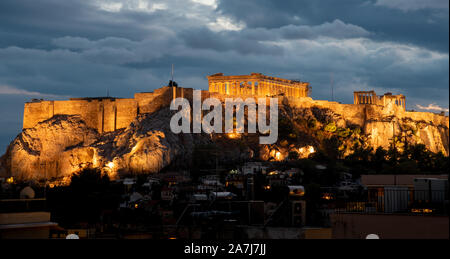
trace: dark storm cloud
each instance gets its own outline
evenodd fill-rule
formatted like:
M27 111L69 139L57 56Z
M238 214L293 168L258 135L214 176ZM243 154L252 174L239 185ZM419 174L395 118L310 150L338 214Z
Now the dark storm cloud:
M319 1L313 0L286 0L282 1L272 0L219 0L218 11L231 16L236 20L245 22L249 28L277 28L292 24L318 25L338 19L342 21L360 26L369 31L374 32L373 37L378 40L389 40L417 44L434 49L448 52L448 32L449 28L448 7L448 0L419 1L413 0L399 0L379 1L355 0L323 0Z
M216 50L221 52L234 50L242 54L247 54L278 55L282 54L282 49L276 46L268 46L258 42L234 35L231 33L215 33L210 30L206 28L203 28L195 30L189 31L184 31L180 33L180 37L186 42L187 46L194 48L201 49L209 49Z
M408 108L423 107L438 106L448 109L448 5L438 0L423 1L415 0L366 1L348 0L336 1L276 0L222 0L215 5L214 0L90 0L59 1L1 0L0 5L0 116L0 154L6 145L20 130L24 102L32 98L59 99L88 96L103 96L108 92L117 97L132 97L134 92L154 90L166 84L170 78L171 64L175 64L175 80L184 87L207 89L206 75L222 72L226 74L245 74L256 72L292 79L300 79L311 83L314 99L331 99L330 82L333 78L335 100L351 104L354 90L374 90L381 94L385 92L406 94Z
M365 37L371 34L369 32L358 26L346 24L338 19L330 23L326 23L316 26L289 25L278 28L271 29L261 28L250 28L237 31L214 32L207 28L198 28L191 30L182 31L179 35L186 43L189 47L201 49L210 49L222 52L227 51L236 51L241 54L283 55L283 50L280 46L265 44L265 42L271 42L286 39L290 40L299 39L315 39L321 37L327 37L339 39Z
M66 35L75 35L95 39L111 36L124 37L134 39L141 39L143 30L139 25L128 19L121 17L114 17L110 13L99 11L88 1L81 1L77 0L71 1L47 0L36 1L26 0L17 1L15 0L2 0L0 3L0 21L1 31L0 44L5 45L28 46L36 47L49 45L48 39L53 38L62 37Z

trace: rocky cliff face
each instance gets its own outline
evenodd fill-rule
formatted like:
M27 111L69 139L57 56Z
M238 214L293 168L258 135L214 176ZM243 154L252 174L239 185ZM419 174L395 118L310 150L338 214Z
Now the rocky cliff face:
M9 146L6 153L1 159L4 174L13 176L17 179L32 180L39 180L46 178L51 181L67 182L72 174L82 169L91 167L100 168L114 178L122 172L126 173L157 172L177 160L189 160L195 144L208 142L208 138L200 134L196 136L191 134L175 135L170 130L170 120L172 112L168 108L164 108L152 114L141 115L125 129L103 134L99 134L95 129L90 128L77 116L61 115L55 116L48 120L42 122L33 128L23 130Z
M449 117L427 112L408 112L395 105L388 105L384 107L373 105L363 105L341 104L335 102L321 101L316 101L309 98L304 98L300 100L288 100L288 106L298 110L320 110L322 114L327 114L328 118L322 119L318 116L323 128L328 124L334 122L336 126L336 134L345 134L345 130L359 128L364 142L373 148L382 147L387 150L395 140L397 147L400 147L405 143L426 145L427 149L436 153L441 152L448 157L449 153Z
M40 180L44 178L61 183L67 183L73 173L85 168L93 167L100 168L114 178L126 173L152 173L157 172L171 165L189 167L193 159L193 151L200 146L215 145L218 150L220 162L243 160L254 157L266 160L272 159L279 160L287 158L290 152L297 152L301 158L320 149L326 149L327 141L335 135L341 140L338 147L342 154L349 154L353 145L389 148L394 138L399 148L404 143L423 143L433 152L442 152L448 156L449 152L449 138L448 117L427 113L414 113L370 106L347 105L329 102L317 101L307 98L300 100L280 98L279 141L272 145L259 145L257 134L247 134L232 137L224 134L173 134L170 129L170 120L174 112L167 107L163 107L155 112L139 115L127 128L101 134L95 129L89 127L79 116L67 115L57 115L45 121L38 123L35 127L23 130L10 144L5 155L0 158L0 170L3 175L26 180Z

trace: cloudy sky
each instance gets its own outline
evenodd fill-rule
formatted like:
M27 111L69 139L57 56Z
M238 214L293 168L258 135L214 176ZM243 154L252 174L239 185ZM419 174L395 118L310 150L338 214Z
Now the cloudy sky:
M116 97L132 97L134 92L151 91L166 84L170 77L171 64L175 64L175 80L183 87L207 89L206 75L222 72L226 74L247 74L253 72L311 82L313 99L331 99L331 80L334 86L334 99L343 103L352 103L354 90L374 90L380 94L387 92L407 95L407 109L449 112L449 0L443 0L192 0L70 0L0 0L0 153L5 152L7 144L21 131L24 102L32 98L65 99L72 97L105 96L107 92Z

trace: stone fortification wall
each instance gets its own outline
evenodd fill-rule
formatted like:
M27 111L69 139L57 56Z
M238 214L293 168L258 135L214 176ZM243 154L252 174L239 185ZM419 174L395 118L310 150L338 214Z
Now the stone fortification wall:
M358 125L369 137L370 144L374 147L388 148L392 141L392 136L403 137L404 128L414 128L414 135L410 137L413 142L425 144L432 152L442 151L445 155L449 155L449 117L427 112L413 112L405 111L403 107L390 102L384 106L373 104L344 104L321 100L314 100L309 97L290 97L278 96L280 106L285 99L289 105L298 108L311 108L315 107L329 109L342 118L337 122L337 127L348 127L352 125ZM153 113L164 107L169 106L174 97L180 97L187 98L192 105L193 89L176 87L163 87L152 92L135 94L133 99L103 98L86 98L72 99L68 101L48 101L30 102L25 104L23 128L31 128L55 115L79 115L88 127L96 129L99 133L114 131L118 129L125 128L136 118L138 114ZM219 99L224 103L226 98L253 98L258 97L250 94L244 95L232 95L206 91L202 91L202 100L212 97Z
M113 131L127 126L133 121L137 114L137 102L133 99L101 98L81 98L79 99L73 99L66 101L47 101L31 102L25 103L24 110L23 129L35 127L38 123L51 118L56 115L79 115L89 127L96 129L99 133Z
M311 108L313 107L326 108L341 116L340 127L347 127L351 125L357 125L362 128L365 134L369 135L370 145L376 148L380 146L386 149L390 146L394 135L401 140L406 137L413 143L425 144L430 151L437 152L442 151L445 155L449 155L449 117L429 112L412 112L406 111L400 106L390 103L385 106L370 104L342 104L335 102L316 100L309 98L288 98L290 105L299 108Z
M102 98L75 98L65 101L53 101L41 100L25 103L24 108L23 129L31 128L35 127L38 123L49 119L56 115L79 115L84 122L90 127L96 129L101 133L114 131L118 129L125 128L136 118L138 114L148 113L152 113L171 104L173 91L170 87L164 87L148 93L136 93L133 99L115 98L106 97ZM181 92L180 87L177 92Z

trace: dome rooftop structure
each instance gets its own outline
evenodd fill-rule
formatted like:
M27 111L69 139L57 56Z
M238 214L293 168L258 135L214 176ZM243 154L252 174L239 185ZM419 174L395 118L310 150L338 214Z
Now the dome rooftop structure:
M21 190L20 195L20 199L31 199L35 198L35 191L29 186L25 187L25 188Z

